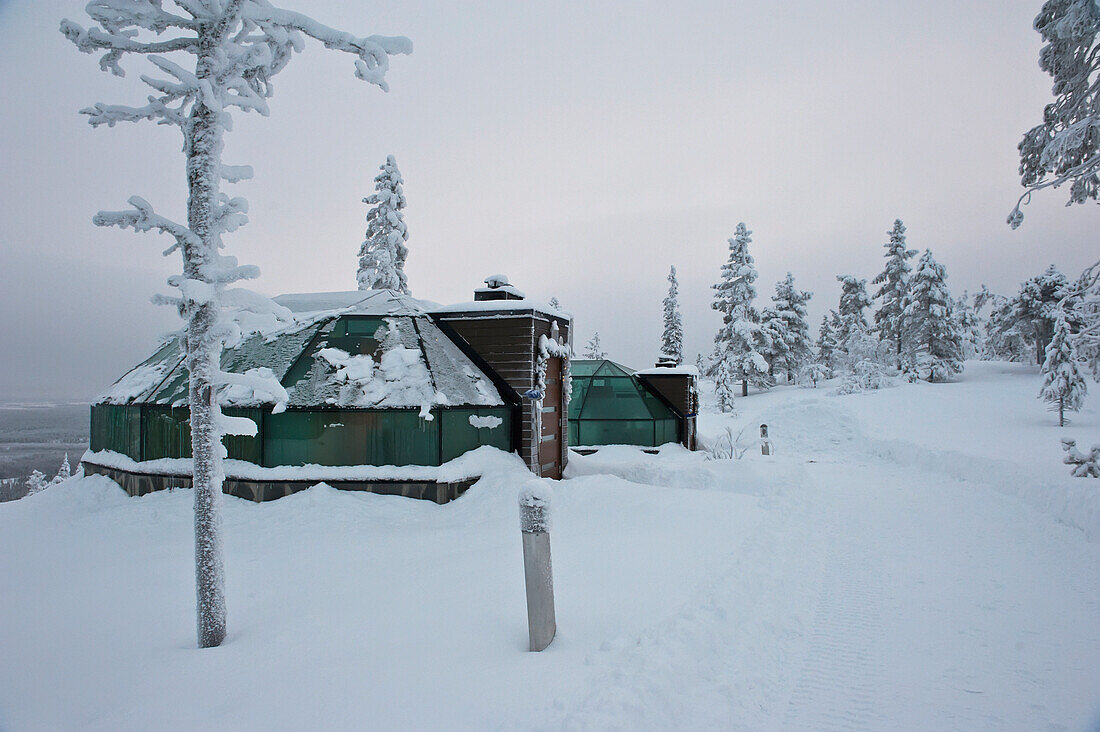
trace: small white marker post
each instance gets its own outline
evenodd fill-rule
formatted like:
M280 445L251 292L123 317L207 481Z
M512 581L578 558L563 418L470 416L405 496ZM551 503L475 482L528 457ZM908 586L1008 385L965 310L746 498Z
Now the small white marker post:
M767 456L772 454L772 445L769 438L768 431L768 426L765 424L761 424L760 427L761 449L761 454Z
M520 493L519 499L529 630L530 651L537 652L546 648L555 637L556 630L549 528L549 489L536 482Z

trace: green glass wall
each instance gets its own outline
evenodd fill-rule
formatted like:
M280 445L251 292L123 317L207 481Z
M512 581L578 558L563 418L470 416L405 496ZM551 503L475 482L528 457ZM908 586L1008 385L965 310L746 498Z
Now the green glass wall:
M479 408L463 408L447 409L442 412L442 461L446 462L480 446L488 445L508 452L512 450L512 409L508 407L483 407ZM470 423L470 417L496 417L502 420L497 427L473 427Z
M629 369L610 361L586 360L571 362L573 390L569 408L569 442L570 446L622 444L645 446L657 446L679 440L680 421L676 414L642 385Z

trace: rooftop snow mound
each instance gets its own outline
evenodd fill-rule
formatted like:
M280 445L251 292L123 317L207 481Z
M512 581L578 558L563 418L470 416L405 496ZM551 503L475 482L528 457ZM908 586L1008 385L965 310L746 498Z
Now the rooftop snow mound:
M276 303L285 307L298 316L315 315L323 313L351 313L367 315L423 315L438 304L417 299L406 294L391 290L365 290L338 292L285 294L272 298Z
M289 393L288 407L397 408L417 408L424 414L433 406L498 406L506 403L490 379L452 342L426 314L427 303L385 290L350 293L326 293L280 296L276 301L295 312L296 318L308 313L299 324L275 333L255 335L222 352L221 370L234 374L273 376ZM188 405L188 374L179 340L172 339L115 383L96 403L114 404L152 404L176 407ZM263 407L271 404L268 395L255 392L250 388L237 385L219 390L219 402L226 407Z

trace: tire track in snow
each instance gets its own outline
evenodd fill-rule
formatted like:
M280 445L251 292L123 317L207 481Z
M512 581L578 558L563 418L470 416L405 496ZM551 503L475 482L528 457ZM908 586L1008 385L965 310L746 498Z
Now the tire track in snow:
M850 543L830 560L825 576L806 655L799 678L792 693L783 725L785 729L836 730L864 729L880 724L882 720L876 709L878 700L877 683L882 667L882 660L878 645L882 632L882 573L865 554L858 554Z

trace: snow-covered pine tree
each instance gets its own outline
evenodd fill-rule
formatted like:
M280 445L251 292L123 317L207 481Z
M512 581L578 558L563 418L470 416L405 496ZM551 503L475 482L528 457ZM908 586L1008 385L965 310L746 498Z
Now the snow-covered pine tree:
M836 334L838 343L843 344L848 338L852 329L858 324L862 330L869 330L870 326L864 311L872 305L872 301L867 291L867 280L857 278L851 275L839 275L835 278L841 283L842 287L838 310L839 319Z
M663 301L663 330L661 342L661 355L670 357L675 360L676 365L680 365L683 361L683 334L682 321L678 299L678 284L675 266L671 266L668 278L669 286L668 293Z
M816 360L824 369L826 374L825 378L831 378L835 370L837 345L837 325L840 317L836 311L830 311L830 313L823 315L816 347Z
M550 307L556 310L561 311L562 307L559 301L556 296L552 296L549 301Z
M1100 264L1096 264L1085 270L1080 277L1076 286L1077 300L1075 306L1075 313L1078 324L1078 331L1074 338L1074 346L1079 356L1091 372L1094 380L1100 381Z
M1070 182L1069 205L1097 199L1100 192L1100 98L1097 91L1100 50L1097 39L1100 28L1100 8L1094 0L1046 0L1032 25L1046 43L1039 53L1039 68L1052 76L1054 101L1043 109L1043 122L1027 132L1019 144L1021 183L1026 189L1007 219L1012 228L1018 227L1024 218L1020 206L1028 202L1033 192Z
M848 335L837 350L836 359L845 375L837 393L845 394L881 388L886 385L886 378L883 372L884 350L889 349L891 344L880 341L866 324L857 317L849 316L848 320L849 326Z
M728 358L723 358L717 364L715 371L715 393L718 406L721 412L735 412L735 406L734 397L737 378Z
M186 226L155 213L151 205L137 195L129 199L132 210L96 214L95 224L168 234L175 242L165 253L181 252L184 272L168 280L181 294L174 302L186 323L185 348L188 371L195 513L198 638L200 647L219 646L225 635L224 576L220 532L223 434L246 429L244 423L222 416L215 390L232 377L219 371L220 349L240 331L222 317L222 304L231 297L228 283L258 276L258 268L238 266L236 258L222 254L222 236L246 223L247 201L221 193L221 181L236 182L252 177L251 167L222 164L223 136L231 126L233 108L267 116L272 77L284 68L308 37L355 56L355 76L384 89L390 54L411 53L411 41L400 37L360 37L325 26L298 12L276 8L266 0L173 0L174 13L163 0L106 0L88 3L85 10L98 26L86 29L66 18L59 30L84 53L101 53L100 69L122 77L121 61L129 54L144 55L162 76L143 75L140 79L156 91L142 107L101 104L82 110L93 126L148 120L178 127L182 133L188 189ZM277 383L263 385L250 381L249 386L270 391L278 407L286 395Z
M592 338L586 346L584 353L584 358L590 360L602 360L606 358L606 353L603 351L598 332L595 332Z
M374 179L376 192L362 200L372 206L367 215L366 237L359 252L359 268L357 274L358 290L386 289L409 294L404 267L408 252L406 245L408 234L402 211L407 204L403 191L403 179L392 154L380 168L382 172Z
M1034 363L1041 365L1045 359L1045 348L1052 338L1056 315L1061 312L1071 320L1071 325L1075 325L1073 315L1077 303L1073 288L1067 278L1052 264L1042 273L1022 283L1019 293L1014 297L1003 302L990 318L996 321L998 333L1008 336L1013 330L1028 343L1034 351Z
M905 299L902 318L904 347L903 358L909 362L907 366L929 381L941 381L961 372L963 368L962 339L953 316L953 300L946 286L946 269L935 261L930 250L925 250L912 276Z
M872 280L872 284L880 285L879 289L873 297L882 301L874 315L875 328L881 340L893 342L899 366L902 351L901 328L901 311L911 269L908 260L917 254L916 250L908 249L906 243L906 228L900 219L896 219L892 229L888 232L889 240L884 246L887 252L884 256L887 260L884 270Z
M31 473L26 482L27 490L25 495L31 495L39 492L45 489L49 484L44 473L36 469Z
M785 279L777 283L772 298L773 306L767 309L763 315L763 328L771 338L772 343L770 364L774 367L778 366L784 369L788 382L813 359L812 342L809 333L809 325L806 318L806 305L813 293L795 288L793 275L788 271Z
M981 320L971 302L968 292L964 290L963 295L954 301L953 316L962 339L963 352L964 360L976 358L981 353L983 346L983 338L981 326Z
M1048 348L1042 370L1044 381L1039 396L1050 405L1051 410L1058 413L1060 427L1066 426L1065 411L1079 411L1083 405L1088 385L1078 369L1078 357L1075 351L1069 325L1064 315L1059 315L1056 320L1054 335Z
M52 480L50 484L57 484L71 477L71 467L69 462L67 453L65 453L58 472Z
M715 293L712 307L723 315L723 323L715 338L715 355L717 360L724 361L734 377L742 382L742 395L747 396L749 383L765 388L771 385L768 363L763 354L770 348L770 342L760 326L760 316L752 303L756 296L754 283L758 276L753 257L747 252L752 233L740 222L733 238L728 239L729 249L728 261L721 266L721 280L713 286Z

